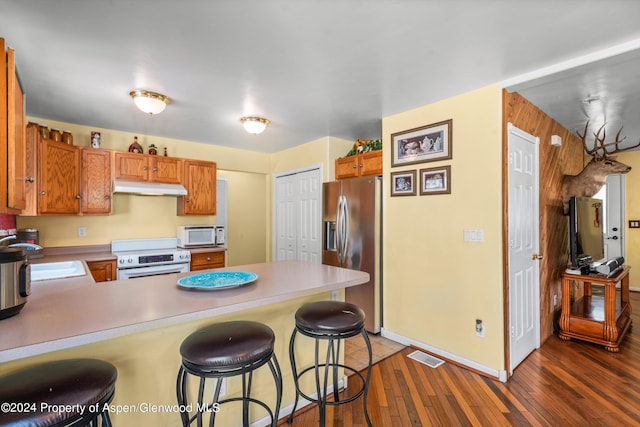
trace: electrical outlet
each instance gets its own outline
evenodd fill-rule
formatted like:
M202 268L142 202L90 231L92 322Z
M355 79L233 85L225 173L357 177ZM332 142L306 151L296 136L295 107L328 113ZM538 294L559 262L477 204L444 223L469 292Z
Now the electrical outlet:
M331 300L333 301L337 301L339 297L339 292L336 290L331 292Z
M81 237L86 237L87 233L87 231L86 227L82 226L80 227L78 227L78 236Z
M475 324L476 336L484 338L485 334L484 326L482 320L480 319L476 319Z

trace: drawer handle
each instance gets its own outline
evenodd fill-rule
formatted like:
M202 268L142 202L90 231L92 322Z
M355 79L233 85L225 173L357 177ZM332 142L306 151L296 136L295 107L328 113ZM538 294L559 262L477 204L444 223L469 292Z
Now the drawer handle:
M207 261L211 261L211 257L207 257Z

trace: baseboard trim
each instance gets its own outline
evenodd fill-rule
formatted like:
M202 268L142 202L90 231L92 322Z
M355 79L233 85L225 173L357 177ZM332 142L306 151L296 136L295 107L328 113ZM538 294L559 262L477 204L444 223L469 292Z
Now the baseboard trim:
M418 348L448 360L462 366L500 381L502 382L506 382L508 377L506 370L498 370L484 366L473 361L469 360L419 341L411 339L382 327L381 334L382 336L391 340L407 346Z

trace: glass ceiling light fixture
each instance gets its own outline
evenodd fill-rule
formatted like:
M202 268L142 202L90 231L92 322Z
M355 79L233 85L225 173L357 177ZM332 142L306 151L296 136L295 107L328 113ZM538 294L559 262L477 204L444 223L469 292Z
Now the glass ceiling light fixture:
M242 117L240 120L244 127L247 132L254 134L258 134L262 133L270 122L269 120L264 118L258 117Z
M130 95L138 108L145 113L152 115L161 113L166 107L170 103L170 99L166 96L156 92L138 89L130 92Z

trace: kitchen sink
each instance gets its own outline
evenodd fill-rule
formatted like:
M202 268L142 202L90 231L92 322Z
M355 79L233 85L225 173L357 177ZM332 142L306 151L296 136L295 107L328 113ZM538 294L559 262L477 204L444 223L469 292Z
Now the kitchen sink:
M53 262L49 263L40 263L30 264L31 274L31 281L35 281L57 279L69 277L82 276L87 274L82 261L76 261Z

